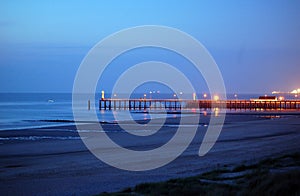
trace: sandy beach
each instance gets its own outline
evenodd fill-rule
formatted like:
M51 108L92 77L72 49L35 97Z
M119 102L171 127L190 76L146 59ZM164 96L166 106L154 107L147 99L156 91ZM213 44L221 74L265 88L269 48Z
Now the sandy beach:
M194 140L183 154L171 163L161 168L143 172L133 172L117 169L104 163L91 154L80 139L74 125L25 130L5 131L0 131L0 182L1 195L91 195L105 192L116 191L145 182L155 182L175 178L196 175L225 165L233 167L242 163L254 163L266 158L299 151L300 137L300 115L296 113L279 113L273 112L269 113L263 112L241 113L227 114L225 123L217 142L208 154L202 157L198 157L198 150L206 130L209 116L200 118L198 130ZM125 147L132 149L145 150L159 146L170 139L177 130L178 118L171 118L156 136L148 139L131 142L126 133L121 131L119 126L115 124L108 124L104 125L108 135ZM146 130L152 128L142 124L138 126L133 126L132 129L139 130ZM131 164L138 164L138 160L132 160Z

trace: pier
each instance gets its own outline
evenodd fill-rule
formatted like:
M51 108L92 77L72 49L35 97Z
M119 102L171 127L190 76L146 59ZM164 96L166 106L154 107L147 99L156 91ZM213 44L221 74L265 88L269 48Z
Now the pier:
M278 100L274 101L266 100L255 101L249 100L217 100L219 101L211 100L206 100L168 99L108 99L107 98L99 100L99 110L130 110L165 109L170 110L193 109L202 109L217 108L221 108L233 110L262 110L260 109L269 110L300 110L300 100Z

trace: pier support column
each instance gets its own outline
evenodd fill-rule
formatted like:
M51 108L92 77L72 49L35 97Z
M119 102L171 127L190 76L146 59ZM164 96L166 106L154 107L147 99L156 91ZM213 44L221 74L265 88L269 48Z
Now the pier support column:
M111 110L111 105L112 101L110 99L109 104L109 110Z

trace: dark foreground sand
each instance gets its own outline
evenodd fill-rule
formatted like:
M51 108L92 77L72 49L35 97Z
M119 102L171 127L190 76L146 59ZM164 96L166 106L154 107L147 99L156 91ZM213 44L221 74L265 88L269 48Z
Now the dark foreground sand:
M205 117L201 119L197 135L186 151L178 158L166 166L154 170L143 172L134 172L119 170L103 163L90 153L78 137L74 126L12 131L0 131L0 138L11 138L36 136L37 140L32 141L0 140L0 185L1 195L90 195L108 191L118 191L126 187L131 187L139 183L161 181L174 178L196 175L225 165L233 167L242 163L254 163L265 158L296 152L300 152L300 115L296 114L291 115L285 114L258 114L252 113L243 115L235 114L227 115L226 123L217 142L211 151L203 157L198 156L199 147L206 129L206 125L208 121ZM109 123L105 129L112 132L108 134L123 146L134 149L146 150L159 146L170 139L176 130L176 126L167 126L160 130L158 137L132 142L125 133L115 132L120 127ZM132 129L150 129L152 128L142 125ZM169 123L176 124L177 119L172 119ZM137 160L132 160L131 164L137 164ZM71 137L71 140L64 140L65 137ZM40 135L45 139L38 139Z

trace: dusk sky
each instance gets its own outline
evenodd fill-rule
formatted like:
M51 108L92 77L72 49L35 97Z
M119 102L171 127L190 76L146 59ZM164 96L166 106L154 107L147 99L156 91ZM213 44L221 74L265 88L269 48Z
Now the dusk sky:
M81 62L87 53L94 45L107 36L122 29L142 25L163 25L176 28L189 34L199 40L208 50L214 58L220 69L228 92L247 93L267 93L274 90L289 91L300 88L300 1L294 0L268 1L261 0L245 1L142 1L52 1L13 1L7 0L0 3L0 92L72 92L74 77ZM131 60L124 62L130 66Z

